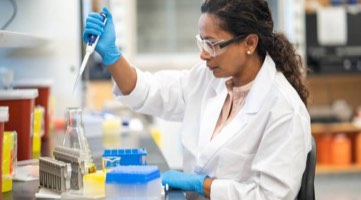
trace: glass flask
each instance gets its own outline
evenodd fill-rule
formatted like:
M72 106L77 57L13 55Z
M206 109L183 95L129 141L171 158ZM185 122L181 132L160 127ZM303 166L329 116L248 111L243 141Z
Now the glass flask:
M63 146L82 150L85 154L86 158L85 159L85 166L87 170L88 173L92 173L96 172L96 167L93 161L92 155L89 147L87 139L85 136L84 129L82 121L82 109L73 107L75 108L68 108L67 113L67 127L65 135L63 141Z

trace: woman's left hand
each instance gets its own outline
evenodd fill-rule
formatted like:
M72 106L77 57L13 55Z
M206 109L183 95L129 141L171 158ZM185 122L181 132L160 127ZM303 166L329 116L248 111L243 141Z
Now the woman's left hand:
M203 196L204 194L203 189L203 185L204 179L208 176L202 175L192 174L180 172L175 170L170 170L162 174L161 179L162 177L162 184L164 185L169 184L167 185L171 188L178 189L186 191L195 191L199 193Z

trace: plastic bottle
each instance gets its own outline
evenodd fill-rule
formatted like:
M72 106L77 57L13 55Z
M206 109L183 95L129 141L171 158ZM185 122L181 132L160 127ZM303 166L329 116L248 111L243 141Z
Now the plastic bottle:
M348 4L355 5L357 5L358 1L359 0L348 0Z
M349 138L344 134L337 134L333 140L332 145L332 164L336 166L342 167L346 167L350 165L351 163L351 156L352 158L351 151L351 142Z
M41 138L44 134L44 119L45 109L41 106L36 106L34 109L33 128L33 158L39 158L41 153Z
M104 147L108 149L119 148L121 147L121 143L120 130L121 132L120 119L118 118L107 118L109 119L104 119L102 125L103 139L103 143Z
M122 122L121 133L122 135L127 136L130 134L129 120L123 120Z
M134 133L130 128L129 121L128 119L123 119L121 123L122 123L121 129L122 147L123 148L135 148L139 147L139 134Z
M88 169L87 172L90 173L96 172L96 167L93 161L92 155L89 147L87 139L85 136L84 129L82 121L82 110L79 108L68 108L67 115L67 127L65 135L63 141L63 146L74 148L82 150L85 154L86 155L85 164L86 169Z
M356 149L356 163L357 165L361 165L361 132L357 134L356 139L356 143L355 141L356 146L355 151Z
M17 133L14 131L11 132L7 131L5 133L4 131L3 146L3 153L2 168L3 166L2 173L2 192L7 192L12 190L12 180L15 170L16 172L17 158Z
M105 181L106 173L105 173L102 171L98 171L95 173L87 174L83 176L83 180L84 186L83 191L83 195L87 197L104 197L105 195Z
M331 161L332 154L331 156L332 139L332 135L327 133L325 133L325 134L319 137L317 141L317 162L321 163L319 164L324 164L326 165L331 164L332 160Z
M1 143L0 152L0 175L1 179L3 175L2 171L4 170L2 169L4 164L3 165L4 160L3 162L4 159L2 155L3 155L3 145L4 127L5 123L8 121L9 117L9 107L0 106L0 145ZM2 181L0 181L0 188L2 188Z

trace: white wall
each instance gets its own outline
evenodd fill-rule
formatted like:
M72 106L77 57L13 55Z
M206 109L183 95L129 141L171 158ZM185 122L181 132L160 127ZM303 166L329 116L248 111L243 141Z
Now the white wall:
M15 74L15 80L24 79L53 79L52 93L55 98L55 115L60 117L64 116L65 108L72 106L80 106L81 102L81 93L79 86L76 93L72 95L72 90L73 84L76 78L76 74L81 62L81 36L80 13L80 0L16 0L18 7L17 15L14 20L6 30L27 33L47 38L49 42L41 47L18 49L12 49L0 48L0 66L4 66L14 70ZM0 0L0 26L2 26L11 15L12 9L11 4L6 0Z

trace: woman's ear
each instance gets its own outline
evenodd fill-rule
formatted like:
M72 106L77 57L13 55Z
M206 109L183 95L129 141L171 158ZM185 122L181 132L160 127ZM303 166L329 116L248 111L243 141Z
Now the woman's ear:
M256 49L258 44L258 39L259 41L258 35L254 34L250 34L244 39L245 43L244 43L246 46L246 51L247 55L252 55Z

